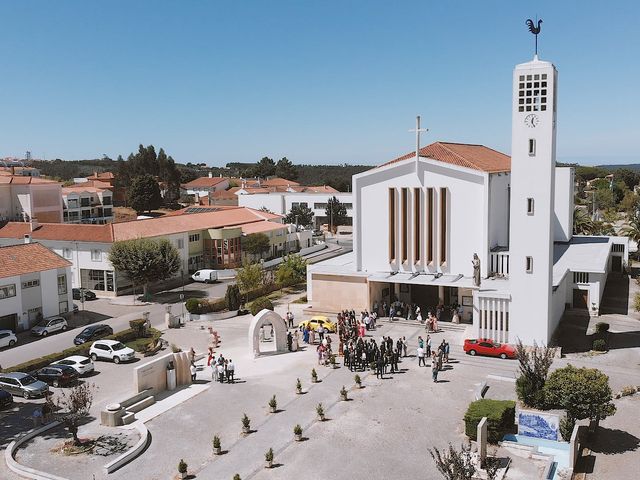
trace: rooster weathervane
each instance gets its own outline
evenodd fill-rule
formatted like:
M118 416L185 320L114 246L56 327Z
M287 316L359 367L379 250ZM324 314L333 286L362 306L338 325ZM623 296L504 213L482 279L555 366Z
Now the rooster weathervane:
M541 19L537 21L537 27L535 24L533 20L531 19L527 19L525 23L526 23L530 32L535 35L535 54L537 57L538 49L538 43L537 45L538 33L539 35L541 29L541 25L543 22Z

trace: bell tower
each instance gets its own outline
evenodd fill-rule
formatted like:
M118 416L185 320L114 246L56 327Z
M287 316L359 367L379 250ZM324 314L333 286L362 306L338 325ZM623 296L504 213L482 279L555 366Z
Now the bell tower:
M557 71L552 63L539 60L537 51L532 61L517 65L513 73L510 224L510 279L512 296L510 311L510 324L524 344L547 343L553 333L550 326L552 314L554 215L557 83ZM529 30L538 36L540 20L537 31Z

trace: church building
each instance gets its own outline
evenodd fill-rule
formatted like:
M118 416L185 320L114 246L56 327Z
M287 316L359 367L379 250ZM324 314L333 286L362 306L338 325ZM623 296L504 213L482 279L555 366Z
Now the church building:
M548 343L566 308L584 309L597 316L609 272L622 272L628 261L628 241L627 237L573 236L574 188L574 168L556 166L557 71L554 64L539 60L537 54L533 60L516 66L513 73L512 135L511 157L482 145L436 142L353 177L354 239L353 252L308 267L308 296L312 311L331 313L344 309L371 310L373 304L403 302L419 305L423 312L444 305L444 321L451 314L452 306L460 306L462 321L473 325L473 335L505 342Z

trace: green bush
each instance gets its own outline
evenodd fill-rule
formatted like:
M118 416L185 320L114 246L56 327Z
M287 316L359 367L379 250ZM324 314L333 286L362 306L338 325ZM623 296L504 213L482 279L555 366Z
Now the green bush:
M596 333L604 333L609 331L610 326L608 323L604 322L598 322L596 325Z
M251 303L250 310L251 314L255 316L263 309L273 310L273 304L268 298L264 297L260 297Z
M595 351L602 352L606 352L607 350L607 345L605 340L603 339L597 339L593 341L592 345L592 349Z
M138 336L141 337L144 335L145 325L146 327L146 321L143 319L136 319L129 321L130 330L131 329L137 331Z
M231 284L233 285L228 285L225 296L227 307L230 311L236 311L240 308L241 300L239 287L235 284Z
M189 313L197 313L197 309L198 311L200 307L200 300L195 298L188 298L185 303L185 307Z
M185 307L190 313L195 314L203 314L225 310L227 307L227 302L224 298L213 301L206 299L199 299L191 298L185 303Z
M487 417L488 439L490 443L495 444L503 438L505 434L513 432L515 424L515 401L501 400L481 399L470 404L467 411L464 416L465 428L465 434L472 440L477 440L477 426L483 417Z

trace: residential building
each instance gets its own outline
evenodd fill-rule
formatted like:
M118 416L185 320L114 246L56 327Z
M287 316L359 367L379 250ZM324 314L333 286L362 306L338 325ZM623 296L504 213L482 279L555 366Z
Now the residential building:
M513 76L512 133L512 157L480 145L437 142L353 177L354 219L354 252L348 257L310 266L308 270L308 295L314 311L334 312L346 308L358 310L371 309L374 304L401 302L418 304L424 312L444 306L442 321L450 320L454 309L459 310L463 321L472 323L473 335L503 342L546 343L550 340L566 308L578 309L598 316L607 276L621 274L628 261L628 239L623 237L573 235L573 168L557 166L555 157L557 94L557 71L551 63L536 58L516 67Z
M229 179L224 177L214 177L210 171L208 176L198 178L181 186L181 193L183 194L196 196L196 202L199 197L205 197L212 193L225 190L229 188Z
M70 262L72 286L88 288L103 296L111 296L131 292L132 283L124 276L115 271L108 258L113 242L139 238L167 239L174 244L180 254L182 271L184 275L202 268L226 269L240 266L243 259L243 239L253 233L266 233L270 240L270 255L275 256L312 245L310 237L290 232L291 227L282 223L281 216L244 207L209 208L203 207L190 207L162 217L101 225L85 224L18 223L10 222L0 228L0 245L11 245L21 242L26 234Z
M314 215L314 220L313 227L318 228L324 224L330 224L333 220L326 215L326 208L330 199L334 197L345 206L346 210L347 218L346 224L351 225L353 220L353 202L351 193L346 193L314 191L315 187L304 187L312 189L301 192L267 192L238 194L238 205L258 209L267 209L274 213L282 215L287 215L291 210L293 206L303 205L311 209Z
M71 263L38 243L30 243L29 233L25 233L24 243L0 247L0 329L9 329L17 332L29 329L41 319L68 312L73 308L71 281Z
M99 188L92 186L82 184L62 188L63 210L63 219L64 223L108 223L113 221L113 193L108 189Z
M4 174L0 171L0 221L29 221L34 218L40 219L44 222L58 223L63 221L63 208L61 188L61 183L36 176Z

